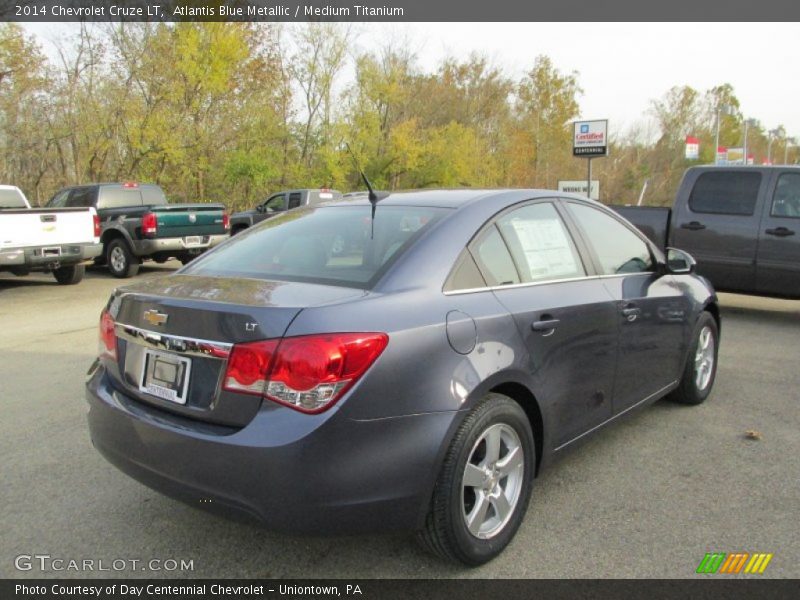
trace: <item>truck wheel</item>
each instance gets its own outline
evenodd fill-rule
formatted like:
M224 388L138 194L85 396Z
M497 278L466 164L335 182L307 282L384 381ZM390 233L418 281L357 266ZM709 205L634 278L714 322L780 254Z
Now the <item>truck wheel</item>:
M78 283L82 280L85 273L85 265L79 265L63 266L54 270L53 274L59 285L73 285Z
M241 226L234 227L231 231L231 236L233 236L241 232L245 231L248 227L245 225Z
M717 368L718 346L719 333L716 321L710 313L704 311L700 316L694 330L687 360L679 387L670 394L669 398L674 401L685 404L696 405L704 402L710 393L714 383Z
M535 448L533 434L526 414L518 404L506 396L490 392L467 416L457 432L448 451L435 487L428 515L418 538L422 545L442 558L472 566L480 565L496 557L512 540L524 516L530 496L535 462Z
M125 241L121 237L113 240L107 245L106 256L106 260L109 270L114 277L121 278L127 278L137 275L140 264L138 259L133 255Z

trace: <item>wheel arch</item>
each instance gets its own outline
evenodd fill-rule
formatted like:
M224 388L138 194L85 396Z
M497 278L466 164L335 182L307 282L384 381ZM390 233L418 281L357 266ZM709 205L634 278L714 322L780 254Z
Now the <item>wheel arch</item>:
M536 454L536 462L534 476L538 476L543 454L544 442L544 425L540 406L536 398L527 386L515 381L509 381L494 386L488 391L491 392L501 394L510 398L520 405L525 412L529 421L534 435L534 439Z

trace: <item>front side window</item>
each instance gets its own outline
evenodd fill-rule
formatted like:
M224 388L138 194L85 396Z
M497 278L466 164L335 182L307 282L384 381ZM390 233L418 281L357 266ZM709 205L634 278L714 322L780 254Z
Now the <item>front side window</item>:
M694 185L689 200L689 208L696 213L720 214L746 216L753 215L758 196L758 192L761 181L761 174L756 172L719 171L720 172L707 172L700 175Z
M362 206L303 207L274 217L236 237L220 248L195 260L184 270L186 274L223 277L244 277L270 280L307 282L370 289L391 264L399 257L430 227L448 213L449 209L427 207L377 206L373 229L371 206Z
M566 228L552 203L537 203L514 210L498 219L497 224L509 248L524 282L535 282L583 277L586 273L578 253Z
M778 217L789 217L800 218L800 174L782 174L779 178L773 198L771 210L771 215Z
M264 212L275 212L284 211L286 207L285 203L286 199L285 194L279 194L268 199L264 206Z
M651 271L653 265L653 260L648 246L642 239L620 222L600 210L587 205L569 202L569 211L573 214L599 261L602 275L610 275Z

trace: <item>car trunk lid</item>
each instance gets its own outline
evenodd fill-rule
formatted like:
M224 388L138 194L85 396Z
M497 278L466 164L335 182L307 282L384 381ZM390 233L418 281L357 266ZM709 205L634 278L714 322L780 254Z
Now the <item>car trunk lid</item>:
M232 344L282 337L297 314L307 306L334 302L365 293L361 290L311 284L244 279L175 275L147 281L118 291L110 306L117 337L117 362L110 375L126 394L161 410L208 422L237 427L247 425L262 403L259 397L222 390L222 380Z

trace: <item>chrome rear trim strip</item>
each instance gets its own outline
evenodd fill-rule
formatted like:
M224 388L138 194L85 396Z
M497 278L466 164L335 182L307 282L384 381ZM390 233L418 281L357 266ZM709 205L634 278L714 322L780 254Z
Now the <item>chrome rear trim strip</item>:
M233 344L166 334L150 331L122 323L115 323L115 334L122 339L156 349L169 351L184 355L199 356L224 360L228 358Z

